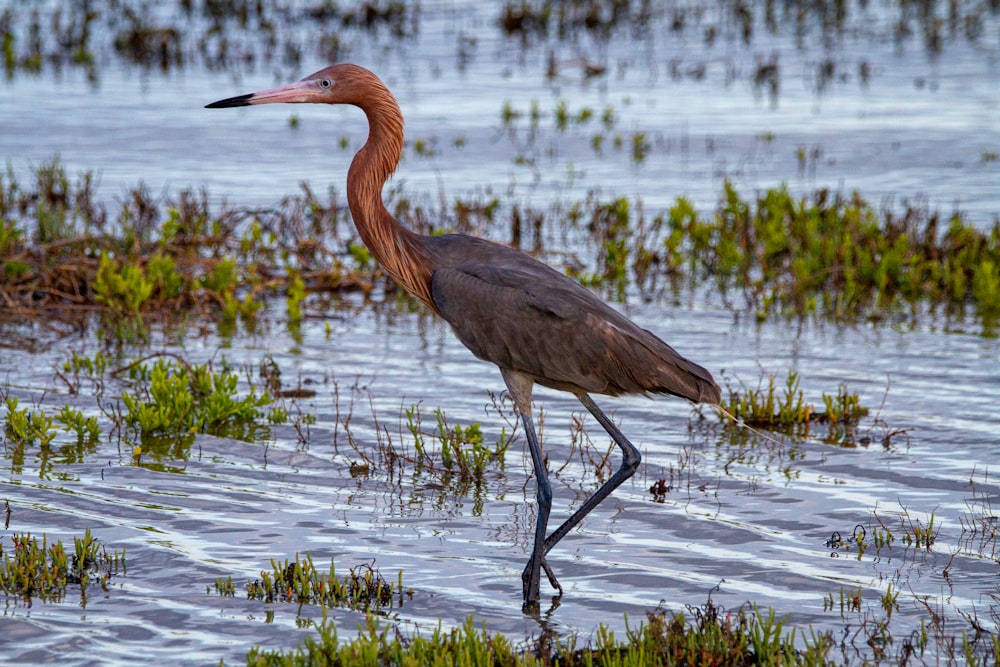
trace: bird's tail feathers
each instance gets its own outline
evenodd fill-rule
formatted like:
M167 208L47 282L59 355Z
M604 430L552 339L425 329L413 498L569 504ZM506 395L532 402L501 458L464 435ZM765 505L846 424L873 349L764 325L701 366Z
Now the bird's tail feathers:
M721 389L708 370L697 364L677 355L669 364L666 370L665 377L661 375L663 390L695 402L717 405L721 402Z

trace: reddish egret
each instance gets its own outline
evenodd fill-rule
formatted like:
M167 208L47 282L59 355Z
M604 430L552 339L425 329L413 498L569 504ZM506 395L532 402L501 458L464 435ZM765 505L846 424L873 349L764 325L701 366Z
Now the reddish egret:
M478 358L497 364L524 427L536 479L537 518L531 555L522 575L524 603L538 606L541 570L561 595L562 590L545 559L548 552L597 505L636 471L641 454L589 397L591 393L612 395L662 393L716 405L720 402L720 389L706 369L688 360L648 330L639 327L571 279L519 250L467 235L420 236L403 227L385 208L381 196L383 186L397 167L403 148L403 115L392 94L379 78L363 67L341 63L324 69L292 84L213 102L209 109L273 103L314 103L355 105L365 111L369 125L369 139L353 159L347 175L347 199L358 232L375 257L397 283L449 323L458 339ZM546 536L552 493L531 413L532 388L536 384L573 393L605 429L624 454L620 468L550 535Z

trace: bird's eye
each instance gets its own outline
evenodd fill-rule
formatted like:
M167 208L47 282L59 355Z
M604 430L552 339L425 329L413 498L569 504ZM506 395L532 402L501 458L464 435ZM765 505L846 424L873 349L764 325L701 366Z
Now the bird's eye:
M322 79L320 82L321 87L325 89L330 89L333 83L331 79Z

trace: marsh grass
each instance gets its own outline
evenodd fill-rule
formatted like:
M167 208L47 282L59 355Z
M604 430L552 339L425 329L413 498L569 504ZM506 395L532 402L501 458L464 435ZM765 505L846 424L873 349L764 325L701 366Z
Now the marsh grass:
M7 596L14 596L29 606L35 598L43 602L61 602L71 588L78 587L82 606L86 604L89 588L96 584L106 591L109 581L114 575L126 573L125 550L108 552L87 529L82 537L74 537L72 553L66 548L61 540L50 544L45 533L40 539L29 534L14 533L11 537L12 548L4 549L4 541L0 540L0 591Z
M706 216L681 197L668 211L648 215L641 201L591 195L547 210L527 209L489 194L432 207L393 188L386 194L394 213L406 226L426 234L456 231L502 238L559 266L578 281L613 299L675 297L684 289L710 288L736 313L748 312L759 320L776 317L854 322L915 322L944 315L948 326L964 327L970 315L989 336L1000 319L1000 220L985 232L965 223L957 212L945 221L935 212L910 207L901 212L873 208L859 195L818 191L810 198L796 198L783 186L745 199L727 182L715 213ZM94 200L93 177L85 172L72 182L58 159L34 169L29 186L22 186L10 170L0 177L0 301L6 304L5 317L37 322L59 333L87 326L94 313L108 343L146 341L150 324L188 318L216 320L220 333L234 334L239 323L252 332L272 296L284 296L286 326L294 336L305 318L319 316L331 297L354 291L366 296L398 291L355 236L347 210L333 191L324 203L307 186L272 209L212 209L206 193L187 191L159 202L142 185L132 189L113 216ZM564 251L581 246L590 258Z
M734 388L728 377L724 380L727 392L722 406L741 423L757 428L767 428L807 436L813 423L856 425L858 421L869 414L869 409L861 405L860 396L855 393L849 393L846 386L841 385L834 394L821 393L822 409L805 401L799 374L790 369L780 388L773 374L766 374L762 373L755 388ZM739 424L734 424L724 415L720 414L719 418L731 426L738 428Z
M815 316L838 321L883 320L901 316L916 319L922 306L933 312L940 308L960 319L970 306L988 331L992 331L1000 314L1000 220L983 232L963 221L958 213L943 221L937 213L910 207L901 214L872 207L857 193L847 196L823 189L808 198L795 198L785 187L769 190L746 202L730 183L726 183L720 205L713 216L701 216L686 199L680 198L663 221L669 227L664 261L678 273L714 282L722 294L731 299L734 292L742 296L743 306L762 320L776 313L801 317Z
M380 613L401 605L408 592L402 588L402 571L398 573L395 586L384 579L373 563L366 563L353 567L341 578L337 578L333 558L327 571L318 570L309 554L301 558L297 553L294 560L271 561L271 571L261 571L260 578L247 582L245 588L247 599L273 603L278 602L326 607L338 607ZM235 595L235 586L230 578L219 578L207 592L215 591L219 595L231 597Z
M730 612L709 601L701 607L689 607L686 613L658 609L647 613L643 622L626 630L625 637L619 637L603 623L596 630L592 640L584 644L575 636L561 638L549 631L518 645L503 635L490 633L484 626L479 629L471 616L460 626L447 631L440 627L429 633L405 636L369 615L355 639L342 640L331 623L319 624L316 637L308 637L300 648L285 652L253 648L247 656L247 665L365 664L372 665L493 665L497 667L576 666L604 665L645 667L651 665L705 666L776 665L832 665L836 641L830 633L804 633L790 627L771 610L763 611L749 606Z
M134 392L122 391L121 399L125 407L124 422L144 436L167 436L198 432L223 433L228 427L253 425L261 419L261 408L271 404L272 398L266 393L258 396L253 386L246 396L237 397L238 374L228 369L214 370L211 364L191 364L182 359L165 358L160 355L150 364L140 361L128 365L125 371L134 384Z
M336 407L335 449L342 429L348 445L357 458L352 464L352 473L358 475L381 474L395 480L404 474L419 475L428 474L441 481L455 484L460 489L474 483L478 488L485 482L487 473L503 474L506 453L515 435L517 422L510 410L504 408L497 397L491 396L492 407L505 421L506 425L492 444L487 443L478 422L463 425L451 423L442 408L433 409L435 428L427 428L424 424L424 413L419 404L400 407L400 423L395 438L377 411L371 393L367 396L376 446L372 447L357 438L352 424L357 396L353 388L347 401L343 405L338 384L334 382L334 399Z
M95 202L92 176L86 172L72 184L58 158L34 170L31 186L22 186L11 171L0 177L0 294L7 316L37 320L56 330L58 322L80 327L90 313L100 313L110 340L145 338L145 324L185 313L253 326L267 296L285 294L290 321L298 321L305 315L303 304L309 294L350 290L370 291L378 275L376 267L361 265L349 248L353 238L337 234L348 214L334 196L322 203L305 185L302 194L286 198L275 210L212 210L206 194L187 190L165 201L154 200L143 186L136 186L122 202L112 223L105 207Z

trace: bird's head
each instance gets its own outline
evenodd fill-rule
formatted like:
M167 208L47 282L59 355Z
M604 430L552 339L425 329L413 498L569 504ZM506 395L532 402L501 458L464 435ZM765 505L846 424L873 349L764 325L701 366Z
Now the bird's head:
M309 75L298 81L278 87L228 98L208 104L205 108L223 108L274 103L315 103L338 104L358 104L373 82L381 83L370 71L358 66L344 63L330 66Z

